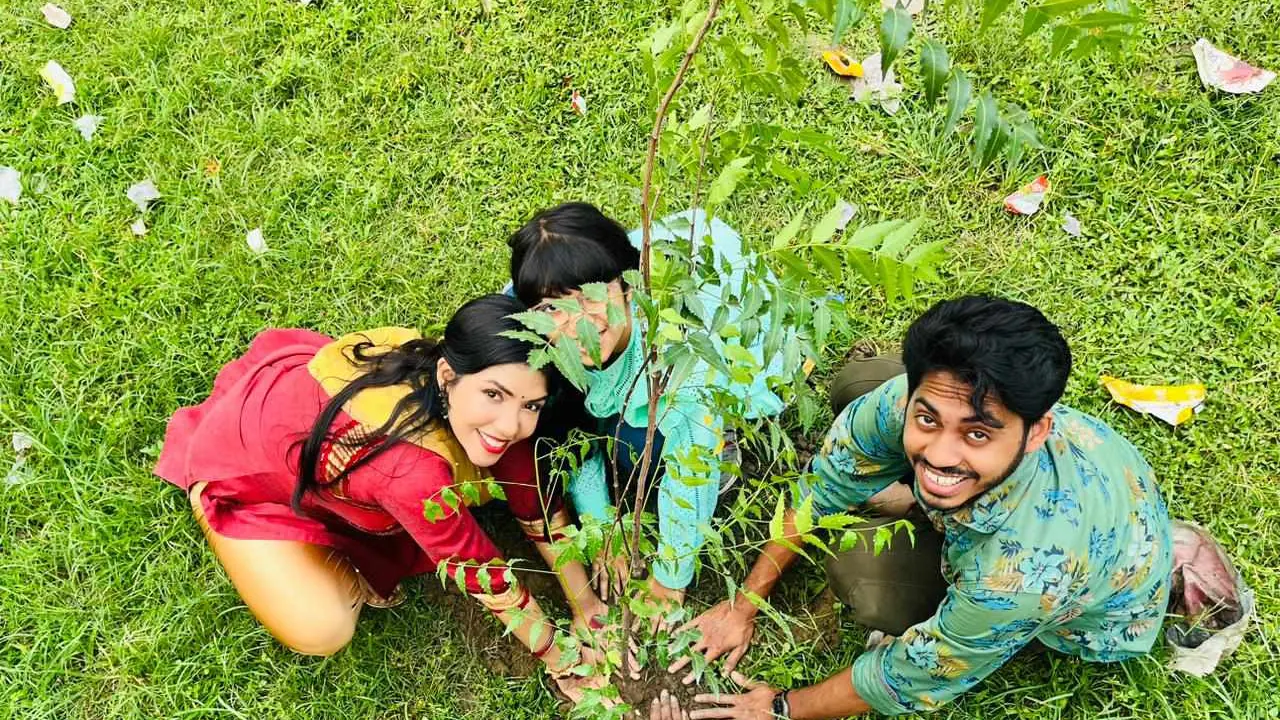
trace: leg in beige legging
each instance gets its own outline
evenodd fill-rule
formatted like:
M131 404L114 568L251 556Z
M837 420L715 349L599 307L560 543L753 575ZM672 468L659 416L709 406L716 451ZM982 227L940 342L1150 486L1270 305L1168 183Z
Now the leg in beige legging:
M249 610L276 639L293 650L304 655L329 656L344 648L353 637L356 623L364 603L365 591L359 575L348 559L332 549L303 542L283 540L247 540L222 536L208 526L200 499L205 483L193 487L190 496L193 512L220 563Z

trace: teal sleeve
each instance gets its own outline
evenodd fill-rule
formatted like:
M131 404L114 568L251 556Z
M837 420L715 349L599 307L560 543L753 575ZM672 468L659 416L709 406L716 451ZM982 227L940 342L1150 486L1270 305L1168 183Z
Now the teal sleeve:
M878 712L888 715L933 711L965 692L1006 662L1041 631L1052 619L1041 607L1041 594L959 590L953 586L933 617L909 629L900 637L858 657L853 666L852 681L856 692Z
M609 515L608 510L611 504L607 484L603 454L596 449L583 462L578 471L570 481L567 488L568 494L579 516L591 516L599 520L605 520Z
M801 497L812 495L816 514L820 515L844 512L862 505L872 496L898 480L909 471L910 465L902 445L906 399L906 376L902 375L887 381L876 389L854 400L837 417L818 452L811 461L811 479L801 485Z
M695 557L704 540L700 526L709 522L714 512L718 498L721 473L719 465L722 437L720 419L699 403L681 403L667 411L659 422L664 438L663 453L664 473L658 485L659 557L653 571L656 580L666 588L683 589L691 583L696 565ZM694 448L706 448L701 453Z

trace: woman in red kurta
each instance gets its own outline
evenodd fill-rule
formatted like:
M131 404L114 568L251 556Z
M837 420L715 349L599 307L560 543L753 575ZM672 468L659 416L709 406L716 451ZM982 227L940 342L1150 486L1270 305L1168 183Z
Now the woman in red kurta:
M564 691L576 700L585 685L602 685L596 678L576 679L567 672L575 661L537 605L502 562L502 556L465 507L487 497L505 495L513 513L549 563L556 559L550 543L568 522L559 496L540 489L529 439L548 396L547 376L527 366L530 344L499 335L521 327L508 317L524 308L509 296L489 295L470 302L453 315L440 342L426 341L413 330L387 327L334 340L309 330L269 329L254 339L247 353L219 371L210 397L200 405L181 409L171 418L155 473L187 491L194 511L214 550L249 609L284 644L305 654L330 655L349 643L362 605L386 605L403 578L444 566L444 571L499 617L543 660ZM590 624L603 606L592 593L581 563L566 563L560 576L580 624Z

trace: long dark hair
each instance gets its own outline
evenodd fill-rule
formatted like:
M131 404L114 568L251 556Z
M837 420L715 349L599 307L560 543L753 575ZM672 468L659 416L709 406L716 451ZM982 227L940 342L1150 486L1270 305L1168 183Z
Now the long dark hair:
M447 324L442 338L438 340L420 339L409 341L389 351L374 353L372 342L357 343L351 350L353 359L363 367L363 373L330 399L315 421L301 448L297 484L292 497L292 507L296 513L303 514L302 500L308 490L322 484L338 482L408 436L425 431L442 417L444 409L442 389L438 382L438 361L443 357L458 376L479 372L491 366L514 363L526 363L533 347L530 343L500 335L503 331L521 330L522 326L510 316L526 309L519 301L506 295L490 294L471 300L458 309ZM331 427L344 406L363 389L405 385L411 390L396 406L387 422L359 439L335 438ZM322 481L321 452L325 442L362 444L376 438L376 445L333 478ZM547 375L550 386L554 377Z
M624 228L591 204L574 201L541 211L514 233L507 242L511 250L511 276L515 294L526 304L533 307L544 298L562 296L588 283L597 282L608 283L620 278L626 270L639 269L640 253L630 242Z

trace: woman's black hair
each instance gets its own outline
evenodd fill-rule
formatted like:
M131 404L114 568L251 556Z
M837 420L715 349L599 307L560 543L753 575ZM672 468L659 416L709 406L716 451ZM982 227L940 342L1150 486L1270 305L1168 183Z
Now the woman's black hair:
M509 316L527 309L517 300L507 295L491 294L471 300L458 309L449 321L440 340L416 339L384 352L371 353L373 342L361 342L352 347L351 356L364 370L361 375L332 397L319 414L301 448L297 485L291 499L295 513L303 514L302 501L306 492L314 487L339 481L408 436L422 432L443 417L444 405L442 389L438 383L438 361L443 357L458 376L474 373L496 365L527 362L533 344L501 335L505 331L522 330L523 326ZM361 438L336 438L331 427L343 407L363 389L405 385L411 390L396 406L385 424ZM320 468L322 447L327 441L360 445L377 439L371 450L333 477L322 480L326 473ZM548 373L548 384L552 386L553 376Z
M977 416L987 421L992 420L983 403L990 397L1024 420L1026 430L1047 413L1063 394L1072 365L1070 349L1059 329L1037 309L1027 304L983 295L973 295L937 303L909 326L903 348L903 360L907 372L909 393L914 393L929 372L948 371L971 388L970 404Z
M599 282L608 283L621 278L625 271L639 268L640 253L630 242L624 228L590 203L572 202L541 211L512 235L508 241L511 251L511 277L515 293L526 305L533 306L545 298L562 296L588 283Z

